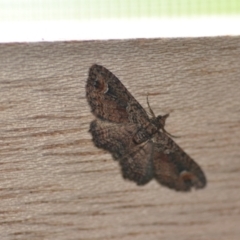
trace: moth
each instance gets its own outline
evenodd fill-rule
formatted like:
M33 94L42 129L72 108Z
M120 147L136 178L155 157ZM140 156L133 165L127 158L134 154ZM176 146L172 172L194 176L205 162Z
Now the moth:
M110 152L114 159L118 161L121 167L123 178L133 181L139 185L144 185L154 178L162 185L178 191L188 191L192 188L199 189L205 187L207 181L204 173L198 164L185 153L171 138L164 128L166 120L170 114L155 116L147 101L151 117L147 113L115 75L103 66L95 64L90 67L86 87L86 97L91 109L92 113L96 116L95 120L91 122L89 131L92 135L92 139L96 147L101 148Z

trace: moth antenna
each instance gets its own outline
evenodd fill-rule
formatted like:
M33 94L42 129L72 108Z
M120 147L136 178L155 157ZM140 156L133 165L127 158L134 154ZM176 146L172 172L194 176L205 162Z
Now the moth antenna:
M148 108L152 117L156 118L156 117L153 111L150 106L148 98L149 93L147 93L147 100Z

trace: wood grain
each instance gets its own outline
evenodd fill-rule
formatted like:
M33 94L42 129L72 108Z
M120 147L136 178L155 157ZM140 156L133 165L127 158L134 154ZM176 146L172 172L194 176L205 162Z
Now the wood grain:
M134 40L15 44L0 44L0 165L1 169L0 182L0 239L6 239L120 239L124 240L147 239L179 239L212 240L239 239L240 205L240 72L240 37L217 37L211 38ZM146 96L148 92L150 104L156 115L171 112L165 129L174 135L182 136L174 140L204 168L209 183L205 189L188 193L181 193L170 190L161 186L154 181L142 188L122 179L118 163L112 160L110 154L94 147L88 130L90 121L94 119L85 97L85 86L89 67L94 63L101 64L113 72L143 106L147 107Z

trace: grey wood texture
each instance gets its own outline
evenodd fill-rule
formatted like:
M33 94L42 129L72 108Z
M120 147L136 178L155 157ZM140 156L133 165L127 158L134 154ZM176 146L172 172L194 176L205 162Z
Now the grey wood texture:
M0 239L80 239L165 240L177 239L212 240L240 239L240 74L240 37L213 37L215 38L158 39L42 43L0 44L0 230ZM85 86L89 67L95 63L103 65L114 73L142 105L147 108L146 95L149 94L149 101L156 115L170 113L166 126L166 131L181 137L174 140L204 169L209 183L205 189L186 193L175 192L159 185L154 181L141 187L123 179L117 162L112 160L111 155L104 151L95 147L88 132L90 122L94 119L85 97Z

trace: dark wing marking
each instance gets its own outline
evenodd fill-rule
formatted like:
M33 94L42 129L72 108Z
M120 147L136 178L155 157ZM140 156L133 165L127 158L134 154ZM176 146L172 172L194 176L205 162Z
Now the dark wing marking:
M102 66L94 64L89 70L89 74L86 87L86 95L88 102L91 107L93 114L97 117L101 119L106 120L117 123L138 123L144 125L149 122L149 118L146 112L114 74Z
M154 146L153 161L154 175L157 181L163 185L178 191L189 191L193 187L197 189L202 188L206 185L206 178L203 172L198 164L192 159L171 139L164 133L158 132Z

